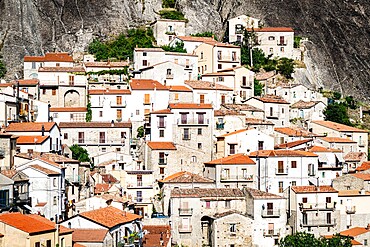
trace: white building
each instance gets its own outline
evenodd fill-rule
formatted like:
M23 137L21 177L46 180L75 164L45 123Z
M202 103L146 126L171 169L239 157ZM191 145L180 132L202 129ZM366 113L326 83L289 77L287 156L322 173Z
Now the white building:
M260 20L249 16L243 15L241 15L234 18L229 19L228 22L228 28L229 34L228 32L229 38L229 42L232 43L236 42L241 43L244 37L244 33L246 28L252 28L257 29L259 26L259 22Z
M156 40L156 45L161 46L169 44L175 37L176 36L183 36L185 35L185 31L186 21L184 20L175 20L163 19L159 19L150 24L153 29L153 33L154 37Z
M325 98L322 94L317 91L307 87L301 84L288 84L276 86L275 84L270 86L266 87L267 93L267 94L276 95L281 97L291 104L293 104L299 101L308 102L315 101L321 101L326 104L327 102L327 98Z
M298 119L303 122L315 121L319 120L320 121L324 120L324 115L323 113L326 107L326 105L321 101L311 101L307 102L300 100L290 106L290 119Z
M205 42L215 42L217 41L213 38L215 37L204 37L186 36L176 36L170 43L169 45L175 46L177 44L175 43L180 43L180 42L184 44L184 48L186 49L188 53L193 53L194 50L200 45Z
M86 120L87 107L50 107L49 109L51 120L59 124L61 122L85 122Z

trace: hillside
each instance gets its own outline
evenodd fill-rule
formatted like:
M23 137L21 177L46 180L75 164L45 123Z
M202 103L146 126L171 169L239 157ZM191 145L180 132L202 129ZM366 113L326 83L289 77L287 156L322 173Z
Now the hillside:
M307 44L309 57L306 61L308 68L317 84L340 91L344 94L352 94L363 100L370 101L370 97L366 94L370 88L370 49L369 45L370 31L370 2L366 0L332 1L328 0L256 0L217 0L213 1L197 0L178 0L177 4L189 20L187 29L188 33L207 31L215 31L220 37L224 34L227 24L227 19L242 14L246 14L259 18L268 26L292 26L298 35L307 37L311 40ZM0 49L9 71L8 76L13 77L14 72L22 70L21 62L24 55L39 55L47 51L83 51L88 43L95 37L104 38L120 33L128 28L148 24L156 18L155 11L159 10L162 2L155 0L84 0L0 0Z

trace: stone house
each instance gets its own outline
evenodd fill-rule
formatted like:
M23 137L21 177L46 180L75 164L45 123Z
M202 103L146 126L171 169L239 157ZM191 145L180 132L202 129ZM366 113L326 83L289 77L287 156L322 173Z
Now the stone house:
M344 155L346 155L351 152L358 152L358 148L359 148L356 141L347 138L335 137L320 137L317 141L323 146L332 149L338 149L342 151Z
M287 220L286 209L287 211L286 204L287 199L281 196L266 192L247 187L244 190L246 197L246 206L247 204L246 214L253 220L252 223L254 230L252 234L252 239L255 246L265 247L273 246L277 246L277 242L284 237L289 233L286 229L286 224Z
M87 73L89 73L87 79L92 88L93 87L99 88L108 85L112 88L121 89L119 88L127 85L127 76L123 74L116 74L111 75L107 73L106 74L99 75L95 73L105 71L107 72L113 70L122 70L126 69L130 64L126 61L115 62L109 61L106 62L84 61L83 65Z
M248 118L248 117L244 120L246 121L245 123L247 128L254 128L268 135L273 135L274 129L274 124L270 121L266 121L261 119L255 118Z
M355 161L361 162L360 163L361 165L356 168L355 171L359 173L363 173L367 174L370 173L370 162L363 158L367 157L363 152L361 156L358 156L359 159ZM347 163L346 157L344 157L344 158Z
M313 133L323 135L327 135L327 137L335 137L346 138L356 142L358 147L357 150L359 152L367 152L368 148L368 131L366 130L360 129L342 124L337 123L329 121L312 121L310 125L310 129ZM354 151L356 150L351 150Z
M352 174L349 174L338 177L334 179L333 180L332 185L335 189L339 191L346 190L355 190L359 191L361 190L370 191L370 184L368 183L370 180L370 174L360 173L356 173Z
M210 231L212 222L208 219L214 217L212 216L232 210L244 213L246 207L244 194L240 189L232 188L200 188L186 189L176 188L171 191L170 200L170 216L173 240L179 245L181 244L191 246L196 246L209 245L211 240Z
M289 215L288 224L292 227L293 233L303 231L313 234L317 237L324 235L329 235L338 232L340 223L338 219L340 214L339 210L337 209L338 199L338 192L332 186L293 186L290 188L289 207L290 209L288 215Z
M245 121L245 115L235 110L229 110L222 107L222 109L214 111L214 120L215 118L214 132L215 136L220 136L224 134L226 134L235 130L244 128L246 126Z
M0 129L0 166L2 170L5 169L11 169L14 165L14 156L16 153L16 141L18 137L10 133L8 133Z
M295 127L275 127L274 130L275 143L276 145L281 144L286 144L288 143L302 140L307 139L313 140L315 138L320 136L301 128Z
M251 105L250 104L242 103L238 104L234 103L232 104L224 104L221 106L221 110L225 109L228 110L233 110L245 115L246 118L252 118L259 119L263 120L264 116L264 110L261 109Z
M228 32L229 30L228 37L228 41L231 43L240 43L243 41L245 29L247 28L251 28L258 29L260 20L249 16L244 15L240 15L240 16L235 17L228 20Z
M309 121L324 120L324 116L323 112L326 107L326 105L321 101L311 101L307 102L300 100L290 106L290 119L299 119L305 123Z
M318 169L318 155L311 152L292 150L259 150L249 154L249 157L255 161L257 166L257 189L275 194L282 195L290 186L301 185L309 185L311 181L315 182Z
M257 174L256 163L246 155L241 153L236 154L214 160L204 163L205 168L204 171L204 176L215 181L216 183L216 188L233 188L256 187L256 176Z
M33 99L39 99L40 97L40 81L37 79L20 79L12 82L14 86L18 86L20 91L30 94L33 96Z
M327 98L325 98L322 94L317 91L307 87L301 84L285 84L277 86L274 84L267 87L267 94L270 94L282 97L283 98L288 102L291 104L294 104L299 101L308 102L314 101L315 102L320 101L324 103L326 106L327 102Z
M290 125L289 118L289 102L286 101L280 97L271 95L265 95L267 96L259 97L253 97L246 100L246 103L254 106L264 111L264 118L262 119L270 121L274 123L275 127L285 127Z
M156 41L156 46L161 46L169 44L176 36L184 36L185 34L186 21L184 20L177 20L163 19L159 19L150 24L153 30L153 34Z
M86 122L87 107L50 107L49 109L52 120L58 124L61 122Z

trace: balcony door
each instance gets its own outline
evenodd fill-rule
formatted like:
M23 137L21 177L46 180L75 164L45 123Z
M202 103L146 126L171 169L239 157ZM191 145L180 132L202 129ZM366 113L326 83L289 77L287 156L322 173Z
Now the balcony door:
M278 173L281 173L279 174L284 173L284 162L282 161L278 161Z
M267 215L273 215L273 203L267 203Z

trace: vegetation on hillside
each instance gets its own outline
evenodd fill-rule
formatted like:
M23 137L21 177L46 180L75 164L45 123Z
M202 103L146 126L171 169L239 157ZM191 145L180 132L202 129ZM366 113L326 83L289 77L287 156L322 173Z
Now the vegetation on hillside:
M190 35L190 36L197 37L212 37L216 40L218 40L216 36L213 32L209 31L206 31L206 32L191 34Z
M254 79L254 96L261 96L263 91L264 85L258 81L259 80Z
M100 61L103 60L107 60L111 58L115 58L119 60L124 60L128 58L133 60L133 54L134 48L138 47L143 48L149 48L153 47L153 43L155 40L153 36L153 32L151 29L140 28L136 29L131 29L127 31L127 34L121 34L114 39L105 42L95 39L88 47L88 53L95 55L95 58Z
M5 75L7 71L6 67L5 66L5 65L1 59L0 62L0 78L3 78Z
M176 20L180 20L189 21L183 16L185 15L181 12L175 9L162 9L164 10L160 10L159 13L161 17L161 18L165 19Z
M162 7L165 8L175 8L175 4L176 4L175 0L162 0Z
M72 152L72 158L81 162L90 162L89 154L88 154L87 150L81 147L76 144L75 144L70 147L70 148Z
M300 42L302 38L303 37L298 36L294 36L294 48L300 48Z
M182 42L177 42L176 44L172 46L170 45L165 45L161 47L164 50L170 52L176 52L183 53L187 53L187 51L184 47L184 43Z
M351 242L351 238L349 237L342 236L338 234L333 236L332 238L327 238L321 237L317 238L312 234L304 232L298 232L294 234L284 237L279 243L279 247L304 247L308 246L317 247L348 247L352 246Z

